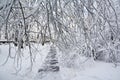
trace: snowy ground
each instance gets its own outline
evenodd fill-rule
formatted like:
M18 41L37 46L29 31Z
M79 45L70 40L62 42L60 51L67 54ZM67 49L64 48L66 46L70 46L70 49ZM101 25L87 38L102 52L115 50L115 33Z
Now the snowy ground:
M37 73L37 72L40 67L40 66L44 60L45 57L49 50L49 45L42 46L40 45L35 45L36 49L37 47L40 49L36 50L37 49L33 50L33 51L35 55L34 57L36 57L32 70L31 72L30 69L30 65L28 53L28 49L27 46L25 50L23 50L22 66L21 66L22 68L19 73L16 74L16 70L19 70L19 68L16 68L15 64L14 59L9 59L9 60L4 66L0 66L0 80L120 80L120 66L119 64L116 68L113 63L107 63L98 61L94 61L91 59L88 60L84 63L80 64L80 67L78 68L69 68L62 66L61 65L60 70L59 72L51 73L45 73L43 74L44 78L40 79L40 74ZM6 57L8 54L8 45L0 45L0 65L5 61ZM12 50L12 56L14 56L17 51L17 48L16 50ZM39 50L39 54L38 52Z

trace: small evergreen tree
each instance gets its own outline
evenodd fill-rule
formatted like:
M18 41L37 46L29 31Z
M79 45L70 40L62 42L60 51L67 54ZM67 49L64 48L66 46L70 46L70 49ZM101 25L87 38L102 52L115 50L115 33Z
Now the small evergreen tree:
M58 61L56 48L52 45L50 48L50 50L45 60L45 62L43 68L45 69L39 69L38 73L39 72L44 71L48 71L55 72L59 71Z

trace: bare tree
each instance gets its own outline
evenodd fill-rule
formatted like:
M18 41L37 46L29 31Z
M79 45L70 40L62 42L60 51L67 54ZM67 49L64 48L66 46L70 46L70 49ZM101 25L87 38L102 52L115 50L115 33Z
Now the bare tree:
M0 36L4 36L5 40L13 42L17 47L20 52L22 47L23 49L25 45L28 45L30 52L30 57L31 65L33 65L33 60L32 56L35 54L31 52L31 43L35 42L36 43L40 43L43 45L48 42L54 43L61 51L68 52L68 50L72 50L76 48L76 49L79 53L88 57L92 57L96 60L102 60L111 61L115 63L119 60L116 59L118 59L117 55L120 54L119 50L120 38L119 34L120 35L119 31L120 31L119 27L120 23L120 13L115 4L117 3L112 0L1 0L0 3L0 32L1 32ZM109 59L106 59L106 56L109 56Z

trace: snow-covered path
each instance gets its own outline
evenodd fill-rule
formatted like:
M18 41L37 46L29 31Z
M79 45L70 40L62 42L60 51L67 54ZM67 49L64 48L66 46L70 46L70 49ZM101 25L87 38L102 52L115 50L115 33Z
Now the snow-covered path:
M80 70L68 68L61 67L61 68L60 72L56 73L48 73L44 74L45 78L41 79L39 78L39 74L35 73L35 74L32 72L25 76L15 75L10 73L6 73L9 71L2 71L0 67L0 80L5 80L3 79L8 80L120 80L120 66L114 67L114 65L109 63L99 62L95 62L94 65L93 65L90 67L83 68L83 70L81 70L82 68Z
M43 75L46 76L42 79L40 79L39 74L38 75L37 70L39 69L41 62L45 59L42 57L41 59L41 57L37 55L37 57L35 58L37 58L35 63L33 67L33 71L32 71L26 74L26 72L28 72L28 66L30 66L25 63L28 61L24 61L22 67L23 65L22 69L18 75L14 74L15 72L15 68L13 62L13 60L11 59L8 61L6 65L2 66L0 66L0 80L120 80L120 66L119 64L116 68L114 65L115 64L102 62L98 61L95 61L91 60L91 59L87 61L83 64L81 64L79 68L69 68L62 66L60 67L60 71L56 73L47 73ZM6 50L8 46L6 45L2 46L0 46L0 61L1 63L5 56L5 55L7 52L7 50ZM44 53L48 53L45 51L48 51L49 47L50 46L45 46L40 49L41 51L41 55L43 56L47 55Z

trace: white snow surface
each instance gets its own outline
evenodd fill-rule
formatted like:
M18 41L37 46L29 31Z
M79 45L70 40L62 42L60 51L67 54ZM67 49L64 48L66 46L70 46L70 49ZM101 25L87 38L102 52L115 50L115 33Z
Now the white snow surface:
M43 78L41 78L41 74L37 72L40 67L44 61L44 60L46 56L49 51L50 45L40 46L42 45L35 45L33 46L39 49L37 50L33 50L35 57L36 57L35 60L34 64L32 68L32 71L30 71L30 63L28 54L29 54L27 46L23 51L23 53L22 64L21 69L19 73L16 73L16 69L20 69L15 67L14 59L9 59L7 63L5 65L1 65L5 60L8 54L9 49L8 45L4 44L5 45L0 45L0 80L120 80L120 63L116 68L113 63L108 63L97 61L91 60L93 59L88 59L88 60L84 62L85 58L83 57L80 58L81 62L79 63L79 67L75 68L70 68L63 66L60 65L60 71L58 72L45 72L42 74ZM11 54L12 52L12 57L17 51L17 49L12 49ZM12 48L14 48L13 46L12 44Z

